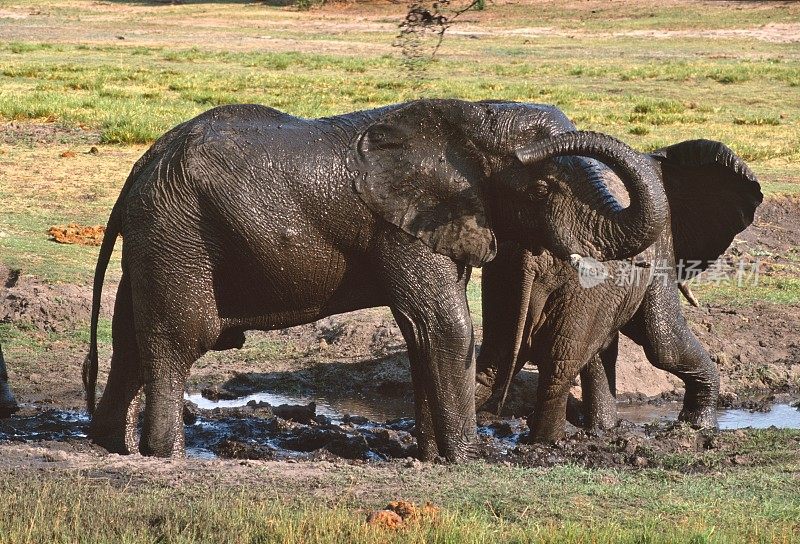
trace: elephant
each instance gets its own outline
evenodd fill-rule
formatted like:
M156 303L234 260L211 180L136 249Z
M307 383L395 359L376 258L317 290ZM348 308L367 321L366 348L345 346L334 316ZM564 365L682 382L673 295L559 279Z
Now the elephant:
M89 436L108 450L123 453L134 451L140 389L146 398L138 447L144 455L167 456L183 454L182 395L192 363L207 351L242 347L246 330L280 329L363 308L389 306L407 343L415 401L416 429L420 458L458 461L475 454L474 335L465 292L472 268L492 260L499 241L512 240L543 247L560 256L579 255L604 260L635 255L654 242L667 223L667 202L654 167L622 142L602 134L578 131L558 108L544 105L439 99L416 101L319 119L298 118L261 105L233 105L214 108L168 131L136 162L110 214L95 271L90 348L83 369L88 411L92 414ZM117 235L123 238L122 267L112 324L112 356L106 388L96 408L97 324L104 277ZM600 180L589 177L588 156L618 170L632 202L623 209Z
M3 356L2 347L0 344L0 418L6 418L17 411L19 408L9 384L5 361Z
M528 419L531 440L548 442L563 438L568 391L580 373L583 396L584 422L591 428L607 428L616 425L615 369L620 331L643 348L650 363L679 377L685 384L685 396L679 419L698 427L715 427L719 377L715 364L693 334L681 312L679 289L692 298L684 282L708 267L753 220L755 210L763 198L757 178L740 157L722 143L709 140L689 140L655 151L646 157L657 170L665 188L669 206L669 225L652 244L632 260L612 260L600 265L575 258L570 261L548 251L535 252L513 241L499 246L497 257L482 269L482 290L484 337L477 363L476 404L480 407L491 397L502 406L511 380L528 361L538 365L539 379L533 414ZM616 189L612 173L598 164L593 176L606 177L609 186Z

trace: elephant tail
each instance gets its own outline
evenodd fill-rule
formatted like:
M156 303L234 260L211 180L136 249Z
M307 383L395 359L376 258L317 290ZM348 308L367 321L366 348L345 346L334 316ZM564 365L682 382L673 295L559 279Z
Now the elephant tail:
M94 412L96 400L96 387L98 372L98 347L97 334L104 278L117 238L121 231L120 210L120 203L123 199L123 195L127 192L125 187L117 202L113 208L106 227L95 270L93 289L90 331L90 348L83 364L82 375L83 383L86 394L87 409L90 416Z

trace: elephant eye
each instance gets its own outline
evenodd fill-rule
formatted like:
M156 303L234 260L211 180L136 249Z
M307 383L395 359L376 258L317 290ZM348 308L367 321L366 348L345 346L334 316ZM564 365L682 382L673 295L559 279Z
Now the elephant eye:
M545 198L549 194L550 190L549 184L545 181L540 179L533 181L529 189L529 193L533 198L540 199Z

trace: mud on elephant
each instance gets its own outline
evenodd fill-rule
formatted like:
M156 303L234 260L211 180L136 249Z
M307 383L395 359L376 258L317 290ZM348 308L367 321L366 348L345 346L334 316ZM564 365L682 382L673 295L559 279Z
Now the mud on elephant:
M464 291L472 268L493 259L498 242L513 241L545 248L562 257L578 254L604 260L635 255L654 242L666 223L666 197L653 165L622 143L605 135L578 131L559 110L549 106L512 103L425 100L321 119L300 119L257 104L217 107L167 132L135 164L110 215L95 274L91 349L83 370L93 439L114 452L134 451L139 392L144 391L145 407L139 450L148 455L169 456L183 452L182 395L191 366L204 352L243 346L245 330L283 328L366 307L389 306L407 342L416 404L417 430L421 457L457 460L469 456L475 435L473 328ZM117 235L123 234L122 272L113 319L113 354L107 386L95 411L94 400L98 365L96 331L103 279ZM592 171L570 156L591 156L619 172L632 202L623 210Z
M669 204L669 224L653 244L631 260L618 260L595 265L577 256L567 260L548 251L532 251L517 243L501 244L496 259L484 267L482 282L484 338L478 364L476 404L483 405L494 391L494 399L501 407L511 380L528 361L539 365L539 381L534 413L528 418L533 440L552 441L563 436L568 391L580 372L586 424L595 428L616 425L615 372L619 331L644 348L650 363L677 376L685 383L684 405L679 418L697 426L716 426L716 406L719 387L718 369L690 329L680 309L679 288L686 279L707 268L751 222L762 197L756 177L739 157L721 143L707 140L693 140L667 147L646 156L662 178ZM607 168L597 164L589 168L597 178L604 178L615 191L622 191Z

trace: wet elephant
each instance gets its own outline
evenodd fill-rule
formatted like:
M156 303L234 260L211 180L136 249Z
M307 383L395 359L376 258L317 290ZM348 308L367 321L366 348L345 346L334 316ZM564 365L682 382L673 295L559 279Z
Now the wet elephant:
M716 366L691 331L681 311L679 291L683 281L708 267L752 221L762 196L757 178L742 160L719 141L693 140L666 147L647 156L663 181L669 205L670 222L655 242L633 259L594 263L582 258L565 259L546 251L535 253L514 242L501 245L496 259L484 267L482 280L484 339L478 362L477 405L483 404L494 391L501 406L512 377L529 361L538 365L539 379L535 409L529 421L533 440L551 441L563 436L568 391L580 372L586 423L594 428L616 425L615 372L619 331L643 347L651 364L680 378L685 384L684 406L678 418L696 426L715 427L719 379ZM598 163L594 174L614 186L613 174Z
M256 104L217 107L167 132L135 164L112 211L96 268L90 352L84 368L88 405L93 414L89 435L111 451L133 451L140 389L146 398L139 451L149 455L169 456L183 452L182 395L191 364L206 351L242 347L245 329L281 329L364 307L389 306L408 344L421 457L457 460L470 456L475 435L473 328L465 293L472 266L480 266L494 258L498 241L511 240L549 250L562 257L577 254L603 260L635 255L654 242L666 223L666 197L653 165L620 141L597 133L579 132L560 111L550 106L512 103L423 100L323 119L301 119ZM93 411L97 368L96 328L104 274L118 233L123 235L122 273L113 320L113 354L107 386L97 409ZM618 171L631 197L631 205L623 209L577 156L593 157Z

